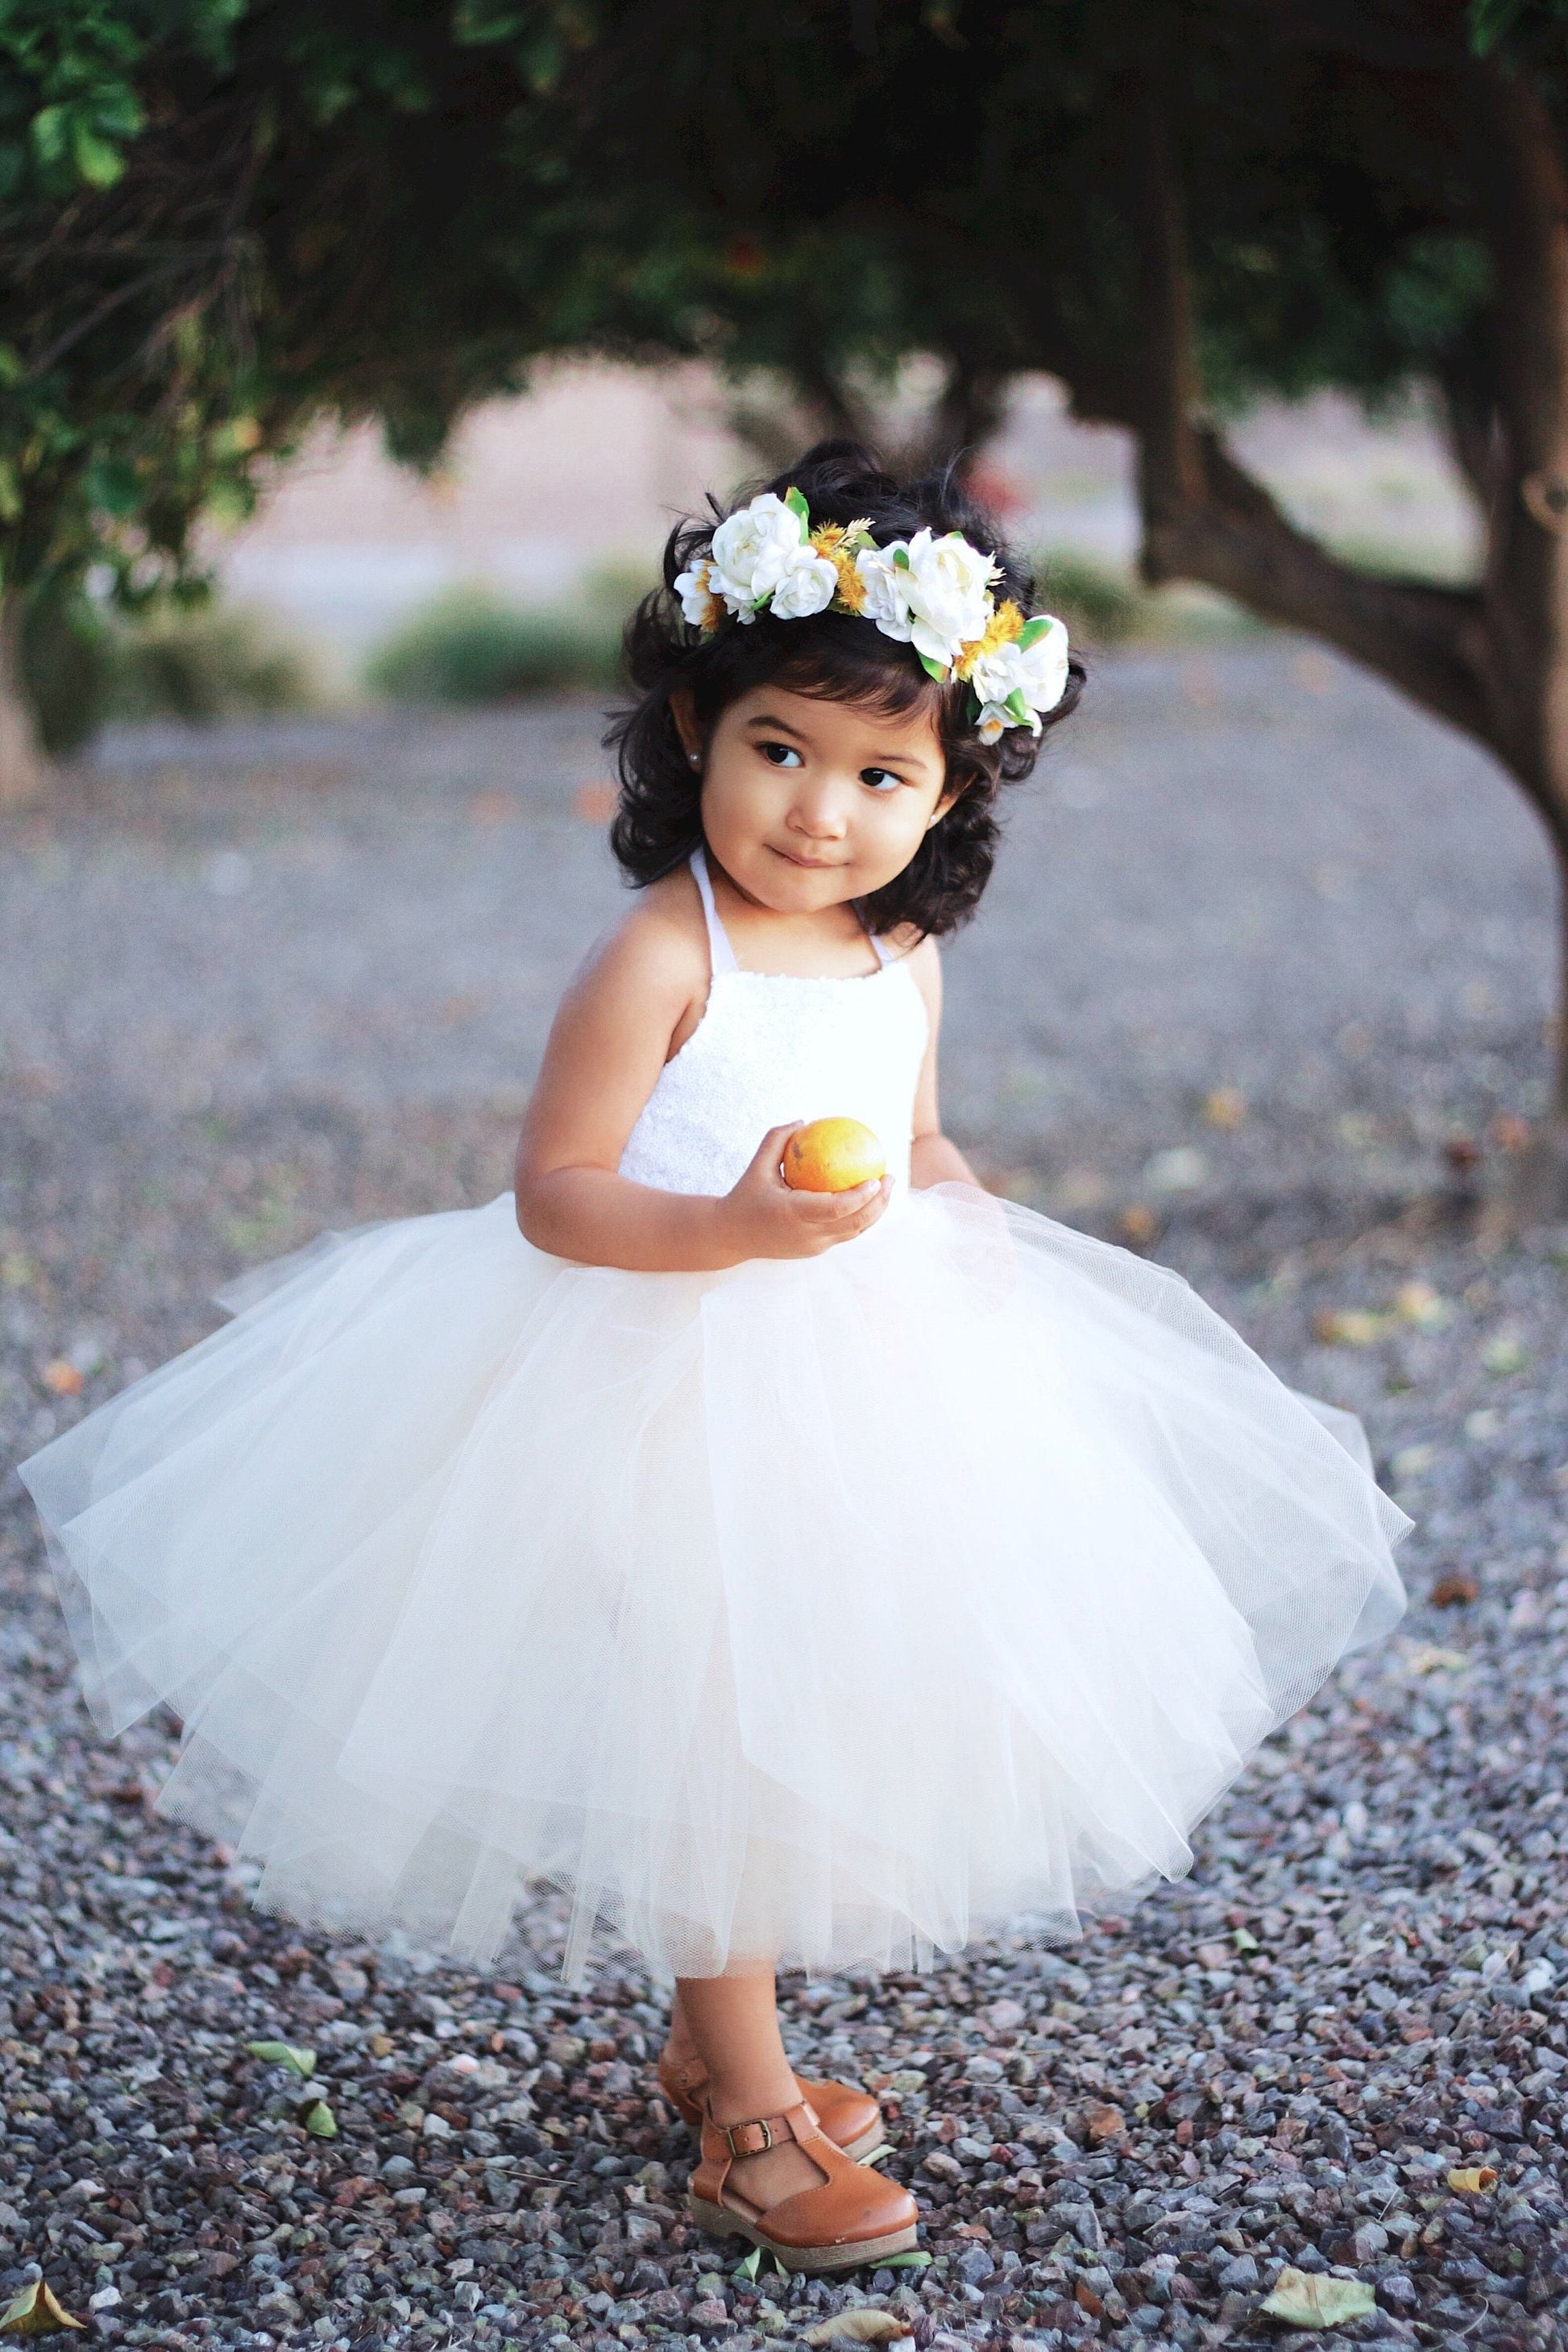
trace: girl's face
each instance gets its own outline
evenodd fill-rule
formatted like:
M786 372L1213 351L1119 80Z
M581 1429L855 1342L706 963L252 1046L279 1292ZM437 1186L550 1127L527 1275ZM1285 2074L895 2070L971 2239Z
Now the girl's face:
M945 759L929 708L896 719L772 685L748 691L723 710L704 750L686 715L677 710L684 741L702 757L701 815L707 841L720 865L743 895L780 914L806 915L877 892L901 873L955 795L947 789Z

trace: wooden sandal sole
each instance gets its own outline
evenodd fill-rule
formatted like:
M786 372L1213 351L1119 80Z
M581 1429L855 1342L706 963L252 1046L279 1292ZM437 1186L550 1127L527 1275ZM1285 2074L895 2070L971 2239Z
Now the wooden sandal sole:
M913 2251L917 2242L917 2224L911 2223L895 2232L869 2240L805 2248L787 2246L774 2242L762 2227L731 2210L717 2206L692 2195L688 2198L689 2210L699 2226L714 2237L741 2236L772 2255L784 2271L818 2276L871 2265L892 2255Z

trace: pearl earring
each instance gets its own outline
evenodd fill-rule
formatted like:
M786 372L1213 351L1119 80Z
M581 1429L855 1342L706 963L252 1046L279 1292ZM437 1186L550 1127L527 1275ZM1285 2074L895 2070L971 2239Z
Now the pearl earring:
M700 754L691 751L689 755L689 763L694 768L700 767Z

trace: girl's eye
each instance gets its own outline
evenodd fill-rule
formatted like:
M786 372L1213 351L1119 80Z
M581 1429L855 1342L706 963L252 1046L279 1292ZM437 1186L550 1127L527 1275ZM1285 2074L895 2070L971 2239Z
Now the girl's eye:
M795 748L781 742L773 741L764 743L761 746L764 758L776 767L784 768L801 765L801 755Z
M874 767L860 771L861 780L878 793L886 793L896 789L901 784L902 779L891 772Z

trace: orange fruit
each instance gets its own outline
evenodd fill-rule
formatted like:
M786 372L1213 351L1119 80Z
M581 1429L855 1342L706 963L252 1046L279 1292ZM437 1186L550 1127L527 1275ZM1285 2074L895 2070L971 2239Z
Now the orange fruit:
M882 1177L886 1171L885 1153L877 1136L861 1122L847 1117L830 1117L810 1122L791 1136L784 1148L782 1174L790 1188L817 1192L837 1192Z

